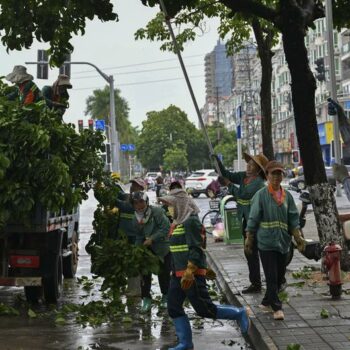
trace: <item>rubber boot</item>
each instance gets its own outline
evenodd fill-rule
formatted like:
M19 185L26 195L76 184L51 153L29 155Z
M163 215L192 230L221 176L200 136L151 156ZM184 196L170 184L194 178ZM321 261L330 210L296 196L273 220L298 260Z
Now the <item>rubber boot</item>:
M179 342L176 347L167 349L170 350L193 350L192 335L191 327L190 324L189 320L187 316L182 316L180 317L172 319L175 326L176 334L178 338Z
M163 294L160 302L159 308L162 309L167 309L167 303L168 297L167 299L167 294Z
M147 297L143 298L142 297L141 313L146 313L150 311L151 309L151 299Z
M220 305L218 306L217 307L217 316L216 314L217 319L221 319L236 320L238 323L240 327L242 334L246 334L248 332L250 325L250 321L248 313L248 311L245 307L239 308L229 305Z

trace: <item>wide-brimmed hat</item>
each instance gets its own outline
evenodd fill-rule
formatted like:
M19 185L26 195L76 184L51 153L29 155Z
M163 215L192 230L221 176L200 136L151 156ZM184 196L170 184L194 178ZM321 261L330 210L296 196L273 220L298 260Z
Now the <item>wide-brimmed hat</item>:
M269 161L267 157L262 153L253 156L247 153L243 153L243 156L245 160L247 163L251 160L253 160L260 168L264 173L265 171L265 167L266 165Z
M61 74L60 74L57 79L55 83L53 84L57 84L59 86L66 86L67 89L71 89L72 88L72 84L70 83L70 79L67 75Z
M130 183L135 183L140 186L141 186L144 190L146 187L145 181L141 178L135 178L131 180L130 179Z
M27 68L21 65L16 65L15 67L14 65L13 71L6 76L6 79L11 82L15 84L19 84L24 82L26 81L33 80L33 76L27 73Z
M286 174L285 168L284 168L283 164L275 160L272 160L267 163L265 167L265 172L266 174L270 172L272 172L278 170L282 172L284 174Z

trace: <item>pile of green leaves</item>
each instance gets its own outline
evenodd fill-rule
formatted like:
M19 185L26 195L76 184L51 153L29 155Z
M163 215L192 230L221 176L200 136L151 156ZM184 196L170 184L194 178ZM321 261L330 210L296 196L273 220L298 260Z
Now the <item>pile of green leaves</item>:
M119 214L114 207L117 198L127 197L118 182L107 175L103 177L101 182L97 182L94 187L95 196L99 203L94 214L94 219L93 223L94 231L89 242L86 247L87 252L91 255L91 259L92 265L91 270L94 275L104 278L101 289L113 303L121 304L121 299L127 285L127 281L128 277L135 277L144 274L151 273L158 274L159 260L150 250L142 246L137 246L130 244L125 236L117 233Z
M74 124L66 124L54 112L49 110L43 105L32 104L28 106L20 106L18 102L8 101L5 96L9 88L0 79L0 229L9 221L29 222L30 217L36 205L57 213L60 209L70 210L79 204L82 200L87 198L87 192L90 188L86 184L93 179L100 179L103 169L103 165L98 153L103 148L103 135L99 132L86 130L80 134L75 133Z

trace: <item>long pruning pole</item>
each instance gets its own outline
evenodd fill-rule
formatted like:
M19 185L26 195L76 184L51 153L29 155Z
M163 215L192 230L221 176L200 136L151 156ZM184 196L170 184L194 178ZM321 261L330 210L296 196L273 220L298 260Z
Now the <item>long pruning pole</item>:
M176 54L177 54L181 68L183 72L186 82L188 88L195 108L199 122L203 131L210 154L213 154L214 150L211 142L206 128L198 106L196 98L193 91L191 83L188 76L187 71L182 58L181 52L176 39L166 8L163 0L159 0L161 9L165 17L165 20L169 30L172 39ZM218 173L221 175L221 172L218 165L218 161L215 161L215 167Z

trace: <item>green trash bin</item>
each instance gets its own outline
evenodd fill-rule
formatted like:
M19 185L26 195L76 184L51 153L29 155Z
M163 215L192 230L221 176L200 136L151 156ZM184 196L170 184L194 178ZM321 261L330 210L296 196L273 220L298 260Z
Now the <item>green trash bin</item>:
M224 234L224 242L227 244L243 244L242 229L242 223L237 214L237 210L236 203L232 194L224 197L221 201L220 206L220 212L223 219L225 231Z

